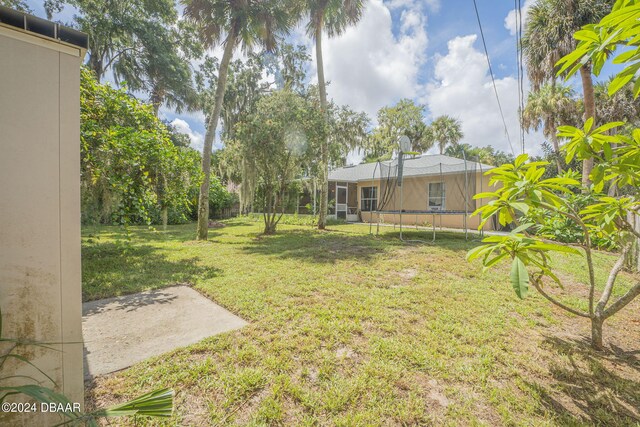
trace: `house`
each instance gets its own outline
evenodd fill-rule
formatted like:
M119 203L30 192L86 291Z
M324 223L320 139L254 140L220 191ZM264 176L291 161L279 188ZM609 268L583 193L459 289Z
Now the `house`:
M489 177L483 174L493 166L442 155L422 155L405 159L399 165L398 159L343 167L329 172L329 217L352 221L377 222L412 225L436 225L449 228L478 228L480 218L470 216L483 201L473 199L474 194L489 191ZM485 230L495 229L495 224L485 224Z

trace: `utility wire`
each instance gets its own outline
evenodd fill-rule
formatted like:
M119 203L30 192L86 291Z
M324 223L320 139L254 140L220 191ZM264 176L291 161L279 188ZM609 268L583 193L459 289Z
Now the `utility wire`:
M516 52L517 56L518 78L519 100L519 112L521 153L525 153L525 130L523 124L523 117L526 99L525 100L524 87L524 78L523 55L522 45L523 31L522 6L522 0L515 0L516 30Z
M492 68L485 39L481 22L477 6L476 0L473 0L473 2L482 41L489 70L499 110L502 120L505 134L509 143L512 154L516 155L515 154L514 150L509 134L498 93Z
M521 90L521 77L520 60L521 42L521 38L519 28L519 15L518 13L520 4L520 0L514 0L514 7L516 39L516 60L517 78L518 86L517 90L518 94L518 114L520 126L519 129L519 140L522 150L522 141L523 133L522 120L522 116L523 94Z

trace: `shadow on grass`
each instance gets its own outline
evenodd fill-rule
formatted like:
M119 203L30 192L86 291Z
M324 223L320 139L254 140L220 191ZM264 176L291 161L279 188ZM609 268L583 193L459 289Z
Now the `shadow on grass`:
M161 225L156 225L152 227L146 226L130 226L128 229L128 235L132 242L147 241L164 241L168 240L179 241L192 241L196 240L196 223L186 223L188 224L170 225L167 230L163 230ZM119 240L123 245L127 240L127 229L121 226L83 226L82 235L85 242L91 243L100 242L101 238ZM249 220L216 220L223 223L225 227L213 227L209 228L209 238L217 236L225 229L246 226L250 226L256 223Z
M415 240L411 242L404 242L399 239L397 234L386 232L377 236L350 231L330 228L324 232L294 229L281 229L274 235L269 236L261 235L255 238L250 245L242 247L244 251L249 254L271 255L283 258L298 259L318 263L333 263L343 260L366 260L371 259L394 248L417 247L421 246L430 247L436 246L453 251L467 251L474 244L465 240L464 235L460 236L453 233L434 242L424 239L424 234L413 231L404 233L405 239Z
M154 246L142 244L127 244L112 242L84 244L82 250L83 301L87 301L135 293L182 283L195 284L197 280L204 280L222 275L222 270L213 267L200 265L198 257L194 257L179 259L168 259L166 247L161 250Z
M98 314L108 310L113 310L130 312L149 305L160 305L169 304L179 296L160 290L154 290L143 294L141 293L100 300L91 301L83 305L83 316Z
M593 425L639 426L640 421L640 362L633 352L618 352L606 354L600 354L591 349L587 340L574 341L551 337L544 340L544 344L554 352L562 356L569 363L555 364L550 367L550 372L555 382L552 389L546 385L529 383L528 385L538 391L542 404L567 425L585 424ZM623 375L629 371L637 373L630 378ZM575 408L579 408L580 415L576 414Z

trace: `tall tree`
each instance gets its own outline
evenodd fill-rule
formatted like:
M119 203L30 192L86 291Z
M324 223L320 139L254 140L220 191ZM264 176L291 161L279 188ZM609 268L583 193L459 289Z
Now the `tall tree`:
M89 34L89 54L88 65L93 71L99 82L107 70L121 61L135 59L144 47L139 41L146 39L150 39L148 35L150 25L155 25L156 31L167 31L177 21L177 12L174 0L112 0L108 1L100 0L46 0L44 4L49 19L68 5L76 8L79 12L74 18L76 26L81 30Z
M305 46L301 45L296 46L286 43L282 43L279 47L277 52L272 54L268 53L264 56L264 64L266 68L267 74L272 75L274 79L275 88L289 90L301 94L307 92L306 81L306 67L311 58Z
M640 123L640 99L634 97L632 84L627 84L614 93L609 95L608 86L612 84L612 79L607 82L600 82L595 85L596 113L604 122L624 121L631 125L638 126Z
M543 135L551 140L553 147L556 166L559 174L561 174L563 170L557 133L557 127L562 124L572 124L577 113L577 106L574 97L574 92L570 87L563 85L545 84L537 91L533 91L529 93L526 105L523 114L523 125L526 129L543 130Z
M116 80L125 80L129 89L133 91L141 91L149 94L149 100L157 117L161 105L165 105L179 112L186 109L193 109L196 105L196 93L193 87L193 80L192 71L189 60L202 55L202 47L194 38L195 29L183 21L178 21L174 27L169 28L162 24L155 22L147 22L141 23L134 41L136 55L124 55L114 64L113 69Z
M179 20L174 0L158 0L151 2L144 0L113 0L109 1L89 0L71 0L67 2L60 0L45 0L45 7L49 18L64 9L65 5L70 5L78 9L78 14L74 15L75 25L89 34L89 66L100 80L107 70L111 70L116 81L125 81L132 92L143 92L147 94L157 117L160 106L165 104L178 111L193 107L195 103L195 93L192 86L192 73L189 60L201 56L202 48L196 36L195 29L183 20Z
M258 199L262 209L265 227L264 234L274 234L288 202L289 189L295 178L299 177L306 166L315 160L315 148L320 140L327 137L322 111L308 99L288 90L275 91L259 100L255 111L237 125L237 137L228 148L238 151L238 156L246 159L255 171L258 188Z
M534 91L538 91L545 82L554 83L557 69L555 64L559 59L572 51L577 45L572 35L584 25L597 22L611 10L614 0L540 0L529 9L527 16L527 24L521 44L526 62L528 75ZM590 62L586 62L580 69L580 73L583 92L585 119L592 118L596 119L595 101L592 74L592 66ZM590 183L589 176L593 167L593 158L583 160L582 182L586 186Z
M396 105L389 107L384 107L379 110L377 114L378 125L374 130L370 138L365 149L366 153L366 160L374 161L379 158L386 158L390 157L392 152L400 150L398 144L401 136L405 135L412 141L412 149L417 152L423 152L431 148L433 142L426 137L427 131L427 127L423 120L425 106L417 104L409 99L401 99Z
M153 114L150 106L133 98L120 89L115 89L107 84L99 84L90 70L82 69L81 74L81 152L82 158L81 181L83 222L128 224L152 221L158 208L162 211L163 223L169 210L182 217L190 211L189 189L200 184L199 153L189 148L177 146L172 142L170 132Z
M304 0L305 12L309 18L307 25L307 34L315 41L316 53L316 61L318 84L321 109L326 112L328 106L327 102L326 83L324 73L322 46L322 36L323 30L330 37L339 36L350 25L356 24L362 15L364 0ZM328 210L328 180L329 152L328 141L324 141L321 145L320 167L321 171L321 195L318 228L323 230L326 226L326 217Z
M185 7L185 16L197 26L204 45L210 48L220 44L225 46L218 73L213 109L207 112L208 120L204 143L202 165L204 177L200 190L198 212L197 239L206 240L208 235L209 193L211 170L211 152L222 107L229 65L236 47L240 46L248 52L257 44L270 51L275 48L278 34L287 34L292 25L291 2L280 0L182 0Z
M443 154L447 146L453 145L453 146L457 145L464 135L461 128L461 123L459 120L447 115L442 115L433 120L431 124L428 126L426 139L438 145L440 154Z

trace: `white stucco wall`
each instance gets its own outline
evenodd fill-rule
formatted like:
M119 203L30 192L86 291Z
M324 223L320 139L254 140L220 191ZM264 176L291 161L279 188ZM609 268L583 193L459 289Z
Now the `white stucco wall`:
M74 402L83 402L83 375L81 313L80 202L79 73L83 53L80 49L0 25L0 304L3 320L2 336L52 343L57 350L28 346L16 349L55 380L57 389ZM13 415L12 420L0 412L0 425L49 425L51 418L43 415L32 417ZM30 375L52 386L41 374L24 364L13 361L2 368L1 377L17 374Z

